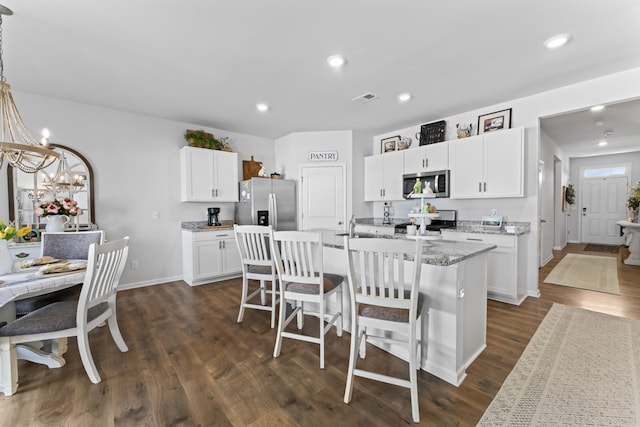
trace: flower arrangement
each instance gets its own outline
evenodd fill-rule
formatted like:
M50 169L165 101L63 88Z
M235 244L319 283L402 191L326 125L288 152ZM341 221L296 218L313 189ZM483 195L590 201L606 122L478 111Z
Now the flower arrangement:
M640 181L629 188L629 196L627 200L627 208L632 211L634 211L638 209L640 205Z
M70 216L77 216L82 214L82 210L77 206L77 202L70 198L59 198L52 201L40 201L34 211L37 216L46 217L55 215Z
M5 240L11 240L15 237L23 237L28 233L32 231L31 227L24 227L17 230L13 225L9 224L10 225L5 225L3 221L0 220L0 239Z

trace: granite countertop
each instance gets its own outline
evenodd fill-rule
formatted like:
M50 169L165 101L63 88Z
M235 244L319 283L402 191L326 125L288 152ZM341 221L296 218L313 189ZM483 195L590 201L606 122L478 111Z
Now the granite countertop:
M497 230L484 229L481 225L481 221L458 220L457 223L457 227L453 228L447 228L445 231L460 232L501 235L514 235L519 236L530 232L530 222L506 222L501 229Z
M504 235L515 235L519 236L530 232L530 222L505 222L500 230L489 230L482 228L481 221L473 220L458 220L456 228L446 228L447 231L485 234ZM357 224L372 225L379 227L387 227L391 228L398 224L407 223L409 218L393 218L389 219L389 223L384 223L382 218L359 218L355 220Z
M439 266L449 266L475 256L489 251L496 248L496 245L476 242L462 242L446 240L427 240L424 244L424 252L423 263ZM323 246L339 249L344 249L344 235L336 235L335 231L326 230L322 230ZM406 235L402 234L395 234L392 236L383 236L383 238L406 239ZM412 260L412 257L407 257L407 260Z
M205 232L225 230L233 229L233 225L234 225L233 221L229 220L219 222L223 225L215 228L198 228L201 226L207 226L207 221L181 221L181 229L190 231L195 232Z

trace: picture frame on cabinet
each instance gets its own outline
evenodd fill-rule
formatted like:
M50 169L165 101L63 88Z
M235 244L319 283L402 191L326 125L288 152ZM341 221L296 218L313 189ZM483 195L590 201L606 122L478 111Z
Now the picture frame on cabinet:
M400 142L401 138L399 135L391 137L385 138L381 140L381 153L385 153L398 150L397 149L398 143Z
M511 128L511 123L512 109L511 108L499 111L479 116L478 119L478 135L488 132L499 131L497 130L507 129Z

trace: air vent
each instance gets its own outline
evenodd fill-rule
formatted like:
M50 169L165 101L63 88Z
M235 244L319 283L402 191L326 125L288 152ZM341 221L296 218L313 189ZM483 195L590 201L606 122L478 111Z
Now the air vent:
M379 97L373 93L369 92L354 98L352 100L361 104L363 104L376 99Z

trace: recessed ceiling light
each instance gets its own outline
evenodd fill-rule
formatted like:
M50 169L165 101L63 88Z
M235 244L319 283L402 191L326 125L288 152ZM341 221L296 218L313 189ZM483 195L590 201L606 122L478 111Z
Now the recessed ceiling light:
M596 127L601 127L603 126L603 122L601 121L596 121L595 124Z
M410 93L403 93L398 95L398 100L402 102L404 102L409 101L412 97Z
M598 142L598 146L602 146L600 147L608 145L608 142L603 140L603 141Z
M262 103L258 103L257 105L256 103L256 107L260 112L264 112L268 111L269 108L267 104Z
M544 42L545 47L549 49L554 49L560 47L564 45L570 40L571 36L570 34L560 34L550 38Z
M591 111L595 112L603 110L606 107L603 105L597 105L592 107L591 106Z
M344 56L340 55L332 55L327 58L327 61L329 65L335 68L339 68L343 66L346 62L346 60Z

